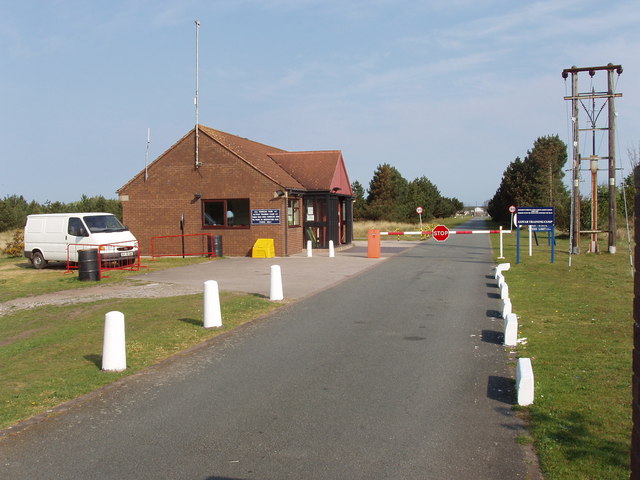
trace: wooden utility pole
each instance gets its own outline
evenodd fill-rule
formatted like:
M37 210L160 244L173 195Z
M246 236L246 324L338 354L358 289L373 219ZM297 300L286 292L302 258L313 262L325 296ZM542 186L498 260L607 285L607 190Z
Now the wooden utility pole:
M614 65L610 63L606 66L590 67L573 67L563 70L562 75L565 81L571 73L572 81L572 91L570 96L563 98L572 102L573 141L572 207L573 217L571 225L571 254L580 254L580 233L591 233L590 252L594 253L598 252L597 239L597 234L601 232L598 227L597 196L597 176L599 160L608 160L609 215L608 234L608 251L612 254L616 253L616 219L617 211L616 207L615 166L615 117L614 98L623 96L614 92L613 71L620 75L623 71L621 65ZM580 190L580 172L582 159L579 147L580 141L580 132L592 132L592 155L586 158L590 162L589 167L592 179L591 230L581 231L580 210L581 203ZM583 72L587 72L592 79L598 71L608 71L608 87L606 92L597 92L593 90L587 93L580 93L578 89L578 75ZM603 157L596 155L595 146L595 136L597 131L608 130L608 157ZM599 114L604 106L596 113L596 100L602 100L608 104L608 127L598 127L597 122ZM587 128L580 128L579 113L581 105L591 121ZM591 110L584 104L591 99Z
M580 205L580 160L578 115L579 111L578 92L578 77L577 73L572 72L572 91L571 95L572 107L572 148L573 154L572 159L572 197L571 199L573 216L571 226L571 254L580 254L580 244L579 240L580 234L580 220L581 216ZM567 79L567 73L563 70L563 78Z
M609 127L608 134L609 158L608 173L609 203L609 232L608 245L609 253L615 254L617 247L616 243L617 227L616 181L615 146L615 118L616 116L614 102L615 95L614 91L613 70L609 69L607 74L608 76L608 87L607 89L609 98L608 103L608 123ZM619 67L618 74L622 73L622 67Z

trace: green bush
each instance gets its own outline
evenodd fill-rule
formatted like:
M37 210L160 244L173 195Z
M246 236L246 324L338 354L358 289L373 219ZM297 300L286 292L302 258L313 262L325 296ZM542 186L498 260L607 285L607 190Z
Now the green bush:
M13 238L9 241L5 247L2 252L7 255L13 257L19 257L23 255L24 251L24 230L19 229L14 232Z

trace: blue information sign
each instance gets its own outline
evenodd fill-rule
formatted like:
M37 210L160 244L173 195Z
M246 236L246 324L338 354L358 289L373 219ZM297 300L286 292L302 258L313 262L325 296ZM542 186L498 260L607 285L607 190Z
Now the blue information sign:
M520 264L520 228L527 225L533 231L549 231L551 236L551 263L554 263L555 243L555 207L517 207L517 216L516 259L516 263Z
M280 224L280 209L251 209L251 225L274 225Z
M529 224L530 227L533 232L549 232L553 229L553 224Z
M527 225L554 225L555 221L555 207L517 207L517 222L518 226Z

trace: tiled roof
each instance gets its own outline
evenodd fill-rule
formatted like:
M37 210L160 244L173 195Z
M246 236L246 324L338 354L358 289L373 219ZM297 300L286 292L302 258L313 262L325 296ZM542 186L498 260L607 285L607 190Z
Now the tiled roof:
M219 143L237 156L274 181L285 188L305 189L300 183L285 170L271 159L267 154L284 152L286 151L224 132L200 125L200 131Z
M308 190L330 191L335 187L343 187L334 182L334 178L337 170L341 169L342 159L342 155L340 151L312 151L308 152L269 153L269 156L279 165L290 174ZM342 193L349 194L348 192L340 192Z
M337 150L325 151L290 152L200 125L200 130L237 155L258 170L286 188L305 190L324 191L330 191L335 187L339 187L341 194L351 195L351 191L341 152Z
M290 152L241 137L200 125L200 132L219 144L264 175L286 189L320 191L330 191L337 187L340 194L351 195L351 190L341 152L337 150L329 151ZM156 165L167 152L171 151L177 145L192 134L192 130L166 152L151 163ZM144 173L143 171L130 180L127 184L117 191L124 191L129 184Z

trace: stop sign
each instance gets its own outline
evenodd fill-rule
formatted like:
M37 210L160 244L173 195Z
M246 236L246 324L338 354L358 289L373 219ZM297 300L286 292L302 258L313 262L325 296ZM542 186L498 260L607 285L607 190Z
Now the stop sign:
M446 226L442 225L437 225L433 230L432 234L434 239L437 241L443 242L446 241L449 235L449 230Z

